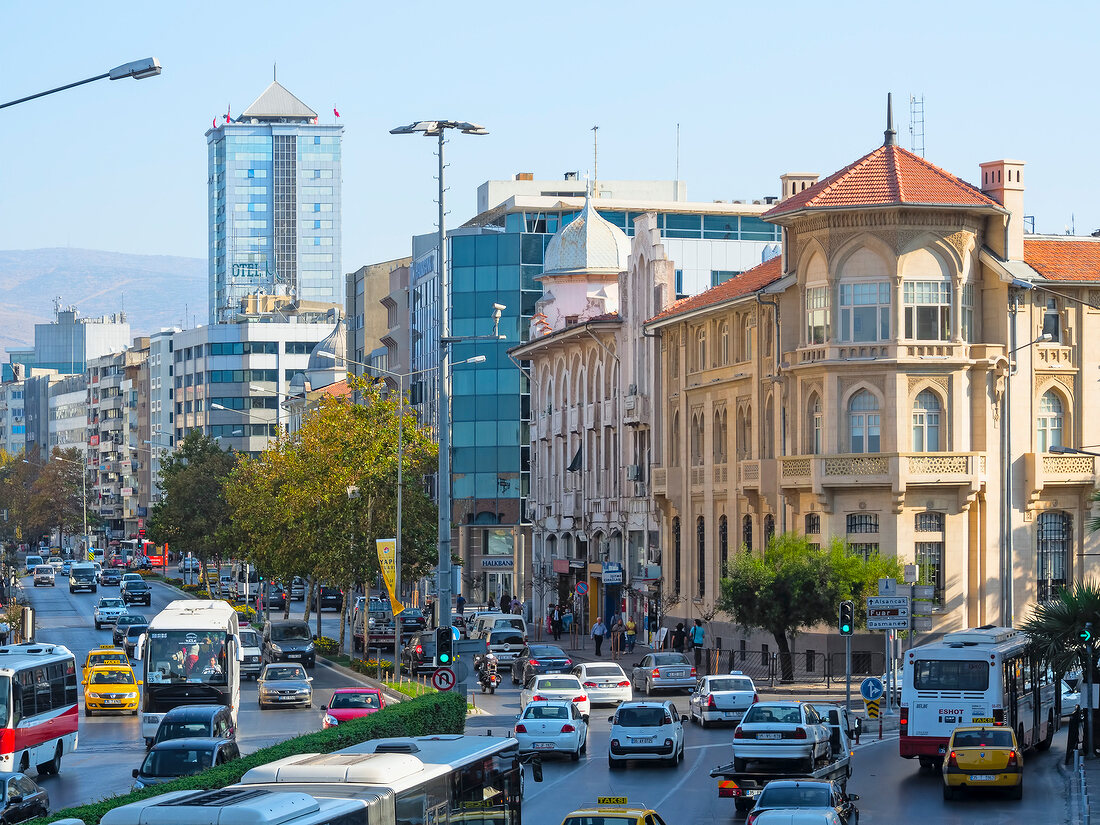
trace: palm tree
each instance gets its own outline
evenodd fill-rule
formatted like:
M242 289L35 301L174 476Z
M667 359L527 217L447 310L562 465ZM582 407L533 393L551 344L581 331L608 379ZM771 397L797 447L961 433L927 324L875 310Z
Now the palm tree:
M1093 634L1100 634L1100 586L1090 581L1076 582L1069 588L1063 588L1056 599L1037 605L1030 616L1020 627L1030 636L1033 648L1051 668L1057 674L1061 675L1078 667L1084 672L1086 665L1086 648L1079 644L1079 635L1085 628L1086 623L1092 622Z

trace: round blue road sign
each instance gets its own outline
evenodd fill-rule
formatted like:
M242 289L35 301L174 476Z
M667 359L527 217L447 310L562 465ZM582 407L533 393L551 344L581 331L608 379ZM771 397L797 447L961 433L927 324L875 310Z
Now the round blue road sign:
M860 693L863 698L868 701L874 701L880 698L884 692L884 686L880 679L874 677L870 677L863 680L860 686Z
M583 596L587 595L589 591L589 585L584 582L579 582L576 586L576 591L578 595Z

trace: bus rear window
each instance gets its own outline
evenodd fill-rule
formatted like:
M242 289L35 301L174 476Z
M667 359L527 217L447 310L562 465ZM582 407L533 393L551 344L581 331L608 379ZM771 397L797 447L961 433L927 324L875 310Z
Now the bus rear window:
M916 660L913 666L914 689L918 691L952 691L985 692L989 686L989 674L991 669L988 663L982 660Z

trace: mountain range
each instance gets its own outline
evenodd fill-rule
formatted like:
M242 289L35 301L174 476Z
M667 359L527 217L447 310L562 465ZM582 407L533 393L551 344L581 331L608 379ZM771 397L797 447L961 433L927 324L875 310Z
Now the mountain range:
M125 311L133 337L173 326L189 327L207 321L208 278L206 259L169 256L141 255L72 248L50 248L46 249L0 251L0 348L33 345L35 324L52 322L54 318L54 301L59 298L62 307L75 306L82 317L96 317Z

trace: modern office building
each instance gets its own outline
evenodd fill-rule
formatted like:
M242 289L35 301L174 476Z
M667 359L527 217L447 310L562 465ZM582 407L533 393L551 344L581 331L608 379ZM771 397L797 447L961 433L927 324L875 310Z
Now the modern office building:
M78 448L83 452L86 447L87 412L84 374L73 375L60 373L51 369L30 368L28 377L24 381L25 442L24 446L25 454L46 461L55 446L61 449Z
M552 236L576 218L585 204L584 184L568 174L563 181L535 181L525 173L513 181L488 182L478 189L480 214L448 233L452 315L451 334L459 338L489 336L493 330L493 303L505 305L499 328L504 341L480 340L453 344L452 357L456 363L481 354L486 362L455 367L452 380L453 520L459 527L456 546L464 561L465 587L483 581L483 559L489 557L497 588L512 594L519 581L514 572L529 563L531 527L526 505L530 482L530 388L519 364L508 357L508 349L526 340L536 305L545 296L538 278L543 274L544 252ZM599 216L631 237L636 217L652 211L669 259L676 261L675 294L694 294L730 278L779 253L780 228L760 220L769 203L694 203L686 200L686 187L680 182L597 182L595 191L613 196L592 199ZM411 370L425 371L412 382L412 397L424 422L435 422L436 377L439 334L437 311L437 235L413 237L409 312ZM514 551L511 565L499 557L505 543ZM592 306L608 304L608 296L593 294Z
M317 113L275 81L238 117L207 130L209 177L209 316L212 324L229 320L244 296L257 294L287 296L297 301L340 303L345 289L341 257L341 124L319 124Z
M24 450L26 438L26 428L24 398L25 389L23 379L0 382L0 448L10 455L17 455Z
M130 342L130 329L124 313L94 318L82 318L74 306L62 308L59 298L55 303L55 318L52 323L35 324L35 346L24 348L8 348L9 362L3 366L3 380L13 380L12 364L56 370L59 374L82 374L88 359L124 349Z
M176 328L162 330L149 336L149 353L144 378L147 385L148 409L148 435L143 437L141 446L148 449L149 485L149 496L140 502L147 509L160 500L159 474L162 458L175 447L174 423L173 336L181 331Z

